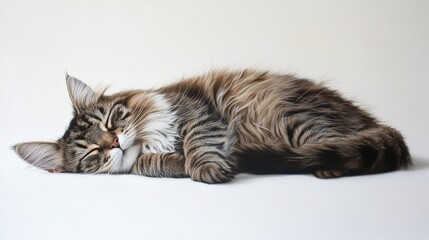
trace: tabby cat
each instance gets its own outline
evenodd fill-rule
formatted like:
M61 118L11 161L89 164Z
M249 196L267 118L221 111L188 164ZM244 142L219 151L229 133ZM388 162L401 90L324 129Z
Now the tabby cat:
M236 71L214 71L202 76L186 79L159 89L126 91L107 96L104 91L95 91L79 80L68 75L65 79L74 110L74 115L64 135L55 142L29 142L17 144L14 149L18 155L31 164L52 172L93 173L127 173L155 177L189 177L193 180L208 183L220 183L230 181L236 173L247 172L260 174L273 173L311 173L320 178L333 178L345 175L372 174L409 168L412 163L407 145L398 131L379 122L366 112L324 85L290 75L282 75L252 70Z

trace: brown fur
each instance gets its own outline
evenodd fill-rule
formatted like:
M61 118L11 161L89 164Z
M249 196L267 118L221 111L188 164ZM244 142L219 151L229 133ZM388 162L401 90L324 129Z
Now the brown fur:
M238 72L217 71L184 80L159 89L126 91L110 96L94 93L78 80L68 82L68 86L75 109L75 116L64 136L58 142L64 157L56 164L71 172L110 172L114 168L111 151L107 146L111 146L116 136L127 133L130 128L137 133L133 140L133 146L142 146L142 152L129 170L120 170L140 175L172 177L190 176L193 180L212 183L229 181L237 172L270 173L311 173L320 178L338 177L343 175L370 174L408 168L412 164L409 152L401 134L395 129L382 124L366 112L323 84L290 76L250 70ZM103 156L85 157L90 146L99 146ZM17 152L22 157L27 152L18 148ZM80 155L79 147L85 149Z

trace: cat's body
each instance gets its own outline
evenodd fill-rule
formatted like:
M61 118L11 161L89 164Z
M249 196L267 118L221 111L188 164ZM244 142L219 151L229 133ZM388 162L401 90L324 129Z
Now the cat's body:
M177 83L155 90L138 90L122 92L111 96L96 93L80 81L71 77L67 78L68 89L75 109L75 115L63 137L56 143L19 143L16 148L18 154L29 162L47 170L75 172L122 172L150 176L183 177L189 176L194 180L210 183L229 181L237 172L270 173L289 173L308 172L322 178L337 177L346 174L367 174L384 172L410 167L411 161L407 146L399 132L378 122L370 115L325 86L289 75L280 75L249 70L239 72L215 71L203 76L183 80Z

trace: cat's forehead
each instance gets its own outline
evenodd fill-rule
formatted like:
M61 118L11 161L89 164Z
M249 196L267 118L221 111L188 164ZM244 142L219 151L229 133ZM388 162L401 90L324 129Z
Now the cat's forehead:
M94 113L108 114L110 110L111 110L116 107L121 107L126 108L127 102L125 99L105 98L104 98L94 103L89 105L84 109L82 114L90 115Z
M78 117L82 117L82 115L90 115L94 113L96 113L107 114L109 110L114 104L114 102L113 101L106 100L102 101L99 101L96 103L91 104L85 107L87 108L83 109L82 113L78 115Z
M85 141L90 141L88 142L95 141L103 132L100 128L97 123L98 119L85 115L77 117L77 116L73 117L62 138L63 141L67 143L71 143L78 140Z

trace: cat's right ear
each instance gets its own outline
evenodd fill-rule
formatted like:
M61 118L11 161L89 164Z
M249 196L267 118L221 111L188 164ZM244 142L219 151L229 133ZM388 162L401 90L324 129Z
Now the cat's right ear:
M94 90L84 83L78 79L71 76L66 73L66 82L69 95L74 108L75 108L78 114L83 108L89 104L93 103L97 100L97 96Z
M53 142L26 142L24 143L19 143L13 147L17 155L30 164L39 168L52 172L63 172L62 155L62 150L61 146L57 143Z

